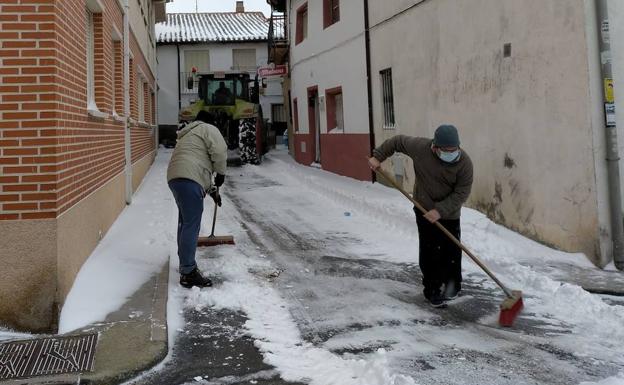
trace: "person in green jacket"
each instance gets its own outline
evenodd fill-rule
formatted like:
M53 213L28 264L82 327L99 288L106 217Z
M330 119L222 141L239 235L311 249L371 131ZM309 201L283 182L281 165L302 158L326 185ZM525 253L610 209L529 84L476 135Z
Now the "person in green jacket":
M200 111L195 120L181 129L177 136L177 143L172 155L167 171L167 180L179 210L177 237L179 262L180 284L184 287L189 288L194 286L207 287L212 285L211 280L204 276L197 267L195 257L203 210L203 200L208 192L218 206L221 206L221 199L217 188L223 184L225 178L227 155L227 147L225 141L217 127L212 124L213 120L210 114L205 111ZM213 183L213 173L216 174Z
M464 149L460 148L459 134L453 125L442 125L436 129L433 140L429 138L398 135L387 140L374 150L369 162L371 169L377 170L383 161L396 152L403 153L412 159L416 179L412 196L428 211L425 215L415 208L419 237L419 263L423 276L424 296L435 307L444 306L446 301L457 297L461 288L461 260L462 250L433 224L437 221L460 240L460 214L462 205L469 197L473 181L473 166L470 158Z

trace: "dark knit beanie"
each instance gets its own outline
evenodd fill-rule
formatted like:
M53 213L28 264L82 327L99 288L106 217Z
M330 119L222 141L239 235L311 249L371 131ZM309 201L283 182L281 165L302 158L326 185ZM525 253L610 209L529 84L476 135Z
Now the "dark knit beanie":
M459 139L458 132L455 126L451 125L441 125L436 129L433 141L433 144L437 147L459 147L460 143Z

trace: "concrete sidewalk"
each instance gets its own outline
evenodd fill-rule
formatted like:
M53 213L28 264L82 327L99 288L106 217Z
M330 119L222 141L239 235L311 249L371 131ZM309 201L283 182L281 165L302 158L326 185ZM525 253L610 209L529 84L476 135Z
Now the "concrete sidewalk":
M91 325L79 330L73 331L70 335L97 333L98 339L95 351L93 372L34 377L16 380L0 381L0 384L22 385L45 384L53 385L72 384L112 385L121 383L152 367L162 360L168 352L167 309L169 265L167 262L162 269L131 296L122 308L108 315L103 322Z

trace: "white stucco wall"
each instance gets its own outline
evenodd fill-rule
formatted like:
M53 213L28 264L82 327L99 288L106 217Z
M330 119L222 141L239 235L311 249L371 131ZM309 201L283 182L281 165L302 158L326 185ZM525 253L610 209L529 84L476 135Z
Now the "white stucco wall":
M177 63L177 51L175 45L158 46L157 52L158 56L158 81L159 85L158 96L158 123L161 125L177 125L178 121L178 86Z
M272 122L272 118L271 113L273 104L284 104L283 90L282 86L283 78L279 77L273 78L266 78L267 86L264 90L264 92L260 97L260 103L262 107L263 113L264 118Z
M610 227L611 216L614 214L609 204L609 184L606 163L606 145L603 108L603 81L600 71L600 57L598 43L598 23L596 19L595 0L585 0L587 27L588 56L590 65L592 122L594 128L594 145L596 176L596 184L598 195L598 208L601 232L600 237L600 266L609 263L613 258L612 254L613 250ZM620 158L624 153L624 2L617 0L609 0L608 5L610 28L610 38L612 53L612 74L615 84L616 119L618 123L618 145ZM620 160L620 182L621 198L624 203L624 164Z
M344 1L340 3L340 21L323 30L322 0L308 1L308 34L305 40L295 46L296 20L296 11L305 1L290 1L290 30L291 52L291 96L298 99L299 133L309 133L307 99L307 88L317 86L320 96L325 96L325 90L341 86L343 97L344 134L365 134L369 132L365 57L363 1ZM323 102L320 107L320 133L327 133L327 126L326 110Z
M618 140L620 156L624 156L624 1L618 0L609 0L609 7L610 29L612 56L613 57L612 66L613 76L615 84L615 90L616 112L618 127ZM620 163L621 180L624 181L624 164ZM624 203L624 188L622 188L622 199Z
M459 128L463 147L470 155L475 166L475 181L469 205L478 208L500 223L543 242L566 250L584 252L597 263L600 258L600 233L605 230L598 212L598 193L596 185L596 167L600 154L593 149L595 127L591 102L585 0L479 0L460 2L453 0L400 0L393 2L371 2L371 38L374 112L377 144L396 133L431 137L438 124L453 123ZM382 117L379 70L391 67L393 72L395 110L397 130L381 131ZM413 183L413 173L407 163L399 164L408 178L406 184ZM511 57L503 57L503 45L512 43Z

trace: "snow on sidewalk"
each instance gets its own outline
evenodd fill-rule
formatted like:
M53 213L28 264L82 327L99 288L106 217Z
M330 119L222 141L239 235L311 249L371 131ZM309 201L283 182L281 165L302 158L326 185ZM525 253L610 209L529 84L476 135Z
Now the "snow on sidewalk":
M82 267L64 304L59 320L59 333L66 333L105 319L108 314L120 308L130 296L162 268L163 264L167 262L175 243L174 234L175 225L171 218L178 213L175 204L166 182L166 168L172 151L161 150L140 186L134 195L132 204L126 207Z
M221 257L214 260L200 258L200 264L223 276L226 281L222 286L211 289L184 291L173 285L170 289L170 302L184 302L186 306L226 308L244 311L249 318L246 326L264 355L267 363L274 365L286 380L301 380L316 384L402 385L415 384L417 380L392 372L387 354L382 350L362 358L345 358L307 343L303 340L281 294L274 288L254 278L249 269L271 265L256 252L247 250L243 256L234 249L221 248ZM624 364L620 349L624 344L624 306L611 306L577 286L558 282L528 267L548 261L563 262L585 268L594 268L583 255L560 252L541 245L493 223L478 211L463 209L462 232L464 242L512 288L524 290L526 307L539 318L563 320L574 329L570 336L560 336L558 342L583 355L600 357ZM104 319L108 313L118 309L132 293L160 268L170 255L175 256L175 205L166 184L165 173L170 151L160 151L131 206L127 207L82 268L63 309L60 326L62 331L69 331ZM267 179L278 180L303 196L315 193L323 210L337 210L364 217L376 224L379 232L397 234L410 239L415 248L418 240L410 203L398 193L378 184L365 183L296 164L284 153L269 154L269 161L252 170ZM235 221L224 220L217 227L217 234L228 233L243 236L244 232ZM388 245L395 262L414 262L405 260ZM478 268L466 260L464 267L469 272L479 272ZM225 218L232 203L226 201L222 210ZM175 337L175 323L170 320L170 336ZM178 260L174 256L171 270L174 275ZM211 218L212 212L208 208L203 215ZM589 338L594 335L599 342L595 344Z

